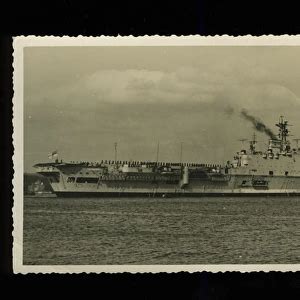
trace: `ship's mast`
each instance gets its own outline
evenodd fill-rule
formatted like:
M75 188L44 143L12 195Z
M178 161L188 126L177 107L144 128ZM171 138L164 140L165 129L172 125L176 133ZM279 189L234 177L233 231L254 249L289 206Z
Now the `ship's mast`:
M181 145L180 150L180 165L182 162L182 156L183 146L183 142L181 142L180 145Z
M257 140L256 142L256 135L254 131L253 136L253 141L252 139L254 145L255 143L256 145Z
M248 140L246 138L242 138L237 141L240 141L242 143L242 147L244 150L244 142Z
M157 146L156 159L156 165L158 163L159 155L159 145L160 145L158 140Z
M117 160L117 142L114 143L115 157L115 163Z
M288 126L288 121L284 121L284 117L282 116L280 116L279 123L276 124L277 127L279 127L279 132L278 136L280 140L280 151L283 152L290 149L287 149L288 142L287 139L288 134L289 136L289 131L287 127Z
M252 140L250 142L250 150L253 155L255 152L255 146L257 142L256 137L256 135L254 131L252 138Z

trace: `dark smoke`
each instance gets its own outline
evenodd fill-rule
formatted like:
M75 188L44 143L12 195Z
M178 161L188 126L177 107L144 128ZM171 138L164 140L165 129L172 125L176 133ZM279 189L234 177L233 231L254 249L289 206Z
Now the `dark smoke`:
M241 115L247 120L251 122L254 128L260 132L264 132L266 134L272 139L277 140L277 136L273 133L271 129L270 129L261 121L257 119L253 116L248 113L244 108L241 112Z

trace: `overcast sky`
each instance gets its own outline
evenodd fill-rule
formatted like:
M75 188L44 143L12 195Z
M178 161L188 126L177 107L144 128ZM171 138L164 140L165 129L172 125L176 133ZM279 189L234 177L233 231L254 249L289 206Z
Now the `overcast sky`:
M204 46L190 47L129 47L31 47L24 50L24 156L25 171L32 171L31 165L48 160L48 153L54 150L58 150L60 158L67 161L96 161L114 158L114 142L118 142L118 160L155 160L157 143L160 143L159 161L180 161L180 143L183 142L183 161L221 163L232 158L232 155L242 147L239 139L250 138L254 131L252 125L241 117L240 110L247 109L248 113L257 117L276 132L274 124L282 114L294 125L291 129L294 137L300 137L300 120L299 116L300 102L300 47L283 47L219 47ZM259 147L264 150L268 136L258 133Z

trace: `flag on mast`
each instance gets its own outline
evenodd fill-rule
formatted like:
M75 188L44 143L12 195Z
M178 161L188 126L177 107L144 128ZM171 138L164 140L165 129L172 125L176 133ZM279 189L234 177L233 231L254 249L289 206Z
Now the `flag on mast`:
M51 159L59 157L58 156L58 151L56 150L51 153L49 153L48 158Z

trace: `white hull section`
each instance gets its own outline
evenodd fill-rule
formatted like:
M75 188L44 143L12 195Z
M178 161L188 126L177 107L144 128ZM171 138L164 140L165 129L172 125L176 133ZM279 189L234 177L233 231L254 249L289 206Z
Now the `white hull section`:
M122 196L122 194L127 195L132 195L134 194L150 196L163 195L176 195L181 196L204 195L271 195L275 194L290 195L296 195L300 194L300 177L273 176L259 177L265 181L266 185L253 187L253 181L255 177L247 175L231 175L227 181L218 182L218 181L195 179L190 180L189 184L182 188L177 184L158 183L137 181L100 181L97 183L75 183L77 182L68 183L65 176L63 174L60 181L51 183L54 192L58 194L64 195L69 193L74 195L78 192L78 195L96 194L115 195Z

